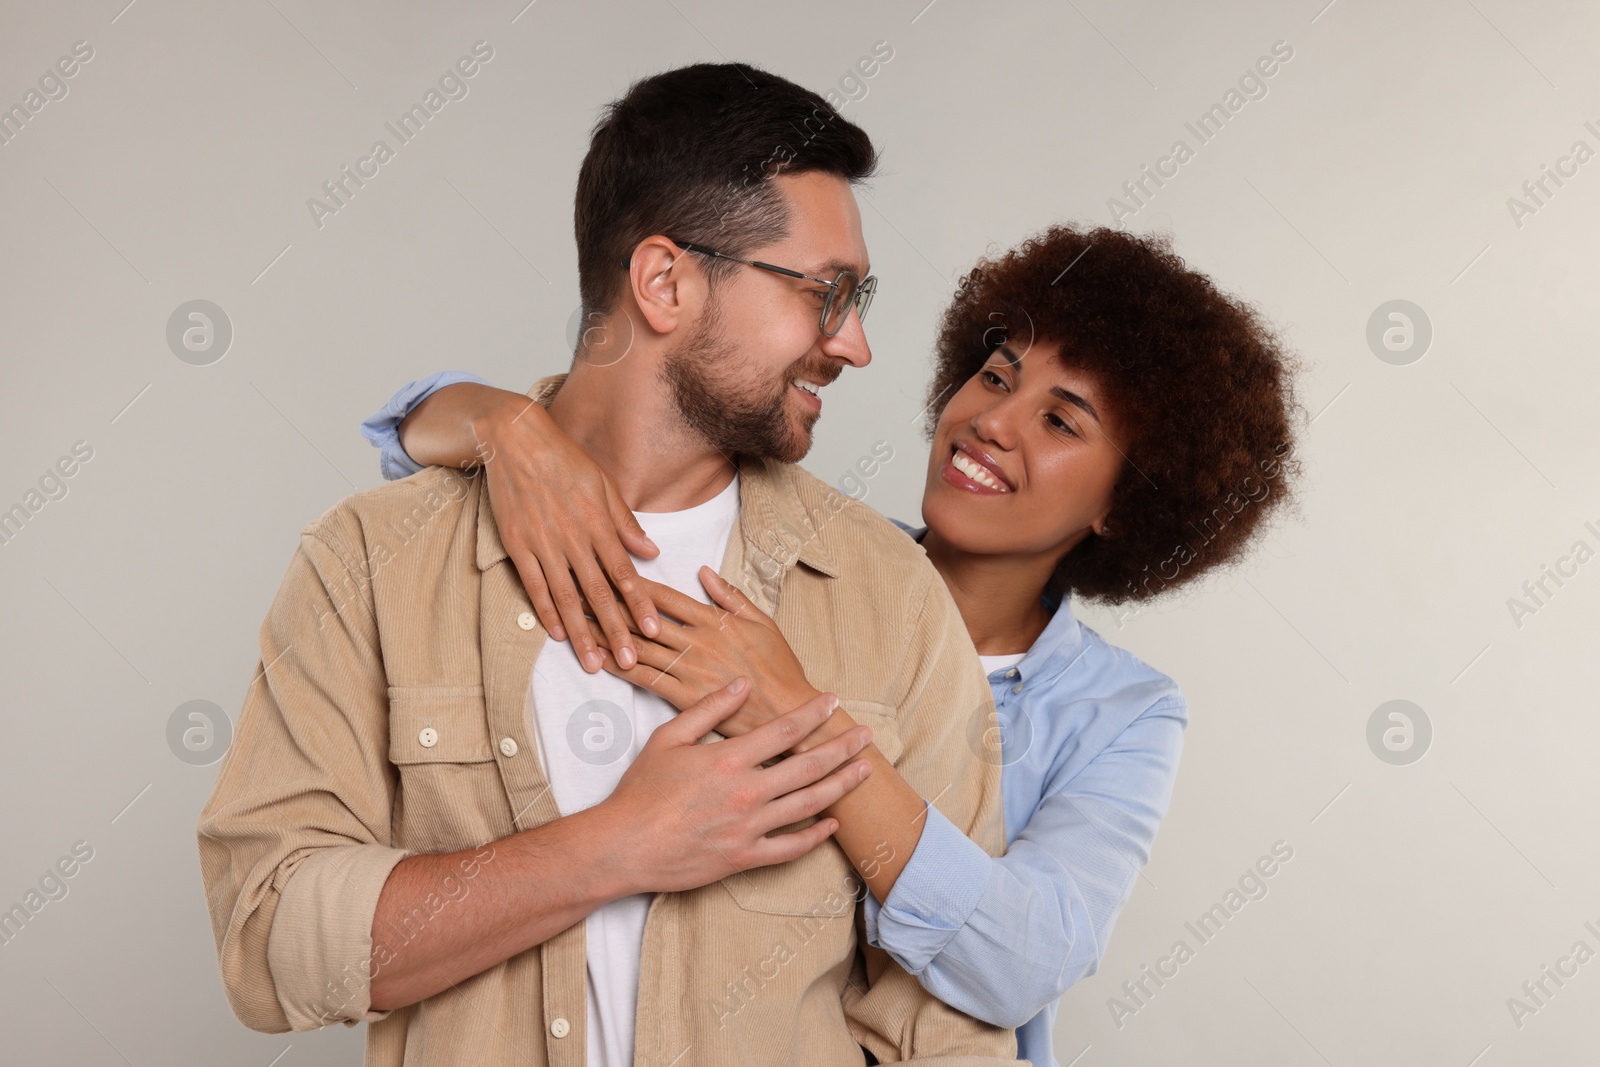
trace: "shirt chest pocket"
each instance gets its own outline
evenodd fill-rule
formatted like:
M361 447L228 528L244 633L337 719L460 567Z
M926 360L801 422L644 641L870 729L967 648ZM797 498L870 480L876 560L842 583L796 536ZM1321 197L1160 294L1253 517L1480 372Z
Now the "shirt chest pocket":
M478 846L511 832L509 805L489 733L483 686L449 686L441 687L390 687L389 760L399 774L391 820L395 845L434 854Z
M853 908L867 890L844 851L831 838L796 860L735 873L721 883L742 910L770 915L807 916L835 926L840 918L845 928L853 928ZM891 763L897 762L902 752L896 709L882 703L842 697L841 705L857 724L869 726L873 732L873 743ZM814 825L816 817L809 818L777 829L771 836L795 831Z

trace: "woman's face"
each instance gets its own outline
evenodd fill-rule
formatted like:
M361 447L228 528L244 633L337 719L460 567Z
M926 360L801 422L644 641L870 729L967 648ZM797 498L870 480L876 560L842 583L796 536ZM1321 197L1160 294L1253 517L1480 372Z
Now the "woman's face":
M922 509L925 522L949 544L976 555L1064 555L1092 530L1099 531L1110 508L1112 490L1123 465L1114 414L1096 378L1061 363L1059 343L1037 339L1028 350L1006 345L993 352L984 366L953 395L941 414L934 436Z

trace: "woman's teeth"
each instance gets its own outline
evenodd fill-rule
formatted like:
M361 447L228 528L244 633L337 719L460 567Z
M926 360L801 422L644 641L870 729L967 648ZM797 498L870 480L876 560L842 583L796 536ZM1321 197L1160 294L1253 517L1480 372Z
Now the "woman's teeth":
M983 486L1001 491L1009 491L1008 487L992 476L986 468L972 460L963 453L958 450L953 453L952 462L953 466L964 475Z

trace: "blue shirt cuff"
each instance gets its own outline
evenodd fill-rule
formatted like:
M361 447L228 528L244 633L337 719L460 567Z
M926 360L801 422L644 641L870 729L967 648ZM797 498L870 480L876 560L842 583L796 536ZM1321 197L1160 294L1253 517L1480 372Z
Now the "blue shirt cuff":
M864 901L867 943L884 950L911 974L920 975L970 918L988 887L993 859L931 804L926 804L927 821L914 852L883 905L869 891Z
M398 390L380 410L361 423L362 436L380 450L380 469L385 480L395 480L423 470L402 448L399 438L399 424L411 411L430 395L449 385L465 382L488 384L485 380L467 372L441 372L410 382Z

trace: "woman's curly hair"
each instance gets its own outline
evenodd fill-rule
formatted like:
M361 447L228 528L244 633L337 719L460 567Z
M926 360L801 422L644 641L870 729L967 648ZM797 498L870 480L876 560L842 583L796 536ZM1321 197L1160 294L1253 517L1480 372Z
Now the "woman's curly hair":
M965 276L941 320L925 430L930 441L947 399L979 370L999 344L1026 347L1042 339L1060 343L1062 360L1096 378L1122 431L1125 462L1114 486L1105 539L1091 533L1062 559L1046 590L1111 604L1148 600L1240 557L1251 537L1291 495L1291 483L1300 475L1292 424L1303 412L1293 396L1298 362L1254 307L1217 289L1208 278L1186 267L1166 235L1142 236L1115 229L1055 225L995 259L981 259Z

